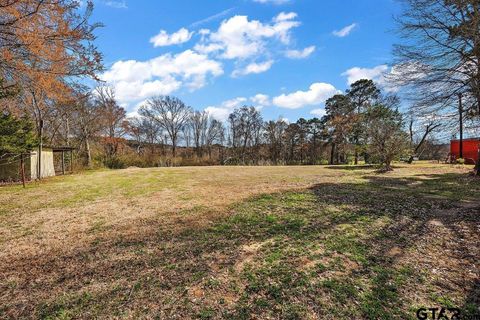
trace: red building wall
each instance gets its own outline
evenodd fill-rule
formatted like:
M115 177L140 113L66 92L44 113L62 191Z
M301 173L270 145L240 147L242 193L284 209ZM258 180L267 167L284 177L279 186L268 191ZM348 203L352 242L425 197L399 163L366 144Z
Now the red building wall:
M463 157L467 163L474 164L478 159L478 149L480 146L480 138L473 138L469 139L463 139ZM451 140L450 153L453 159L459 159L459 151L460 145L459 140Z

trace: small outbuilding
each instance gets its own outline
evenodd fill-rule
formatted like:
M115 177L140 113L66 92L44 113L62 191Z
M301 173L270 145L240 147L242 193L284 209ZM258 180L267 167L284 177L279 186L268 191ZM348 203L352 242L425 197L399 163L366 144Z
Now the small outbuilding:
M460 158L463 158L467 164L475 164L478 160L478 151L480 147L480 137L478 138L471 138L463 139L462 148L462 156L460 156L460 140L452 140L450 146L450 160L453 162Z
M0 159L0 181L7 182L22 181L22 170L24 173L27 181L54 176L57 174L65 174L65 173L73 170L72 165L74 147L57 147L43 146L41 152L38 150L33 150L27 153L14 155L4 159ZM66 156L67 152L69 161L67 169ZM42 155L39 158L39 152ZM55 155L59 155L59 157L55 157Z

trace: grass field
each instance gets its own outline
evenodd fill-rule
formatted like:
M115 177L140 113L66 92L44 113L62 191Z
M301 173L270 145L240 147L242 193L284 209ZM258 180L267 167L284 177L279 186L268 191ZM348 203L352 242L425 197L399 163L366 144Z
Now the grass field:
M480 313L480 181L468 175L468 168L425 164L399 166L393 173L377 174L373 169L357 167L222 167L135 169L90 172L29 184L26 191L19 186L0 187L0 318L76 319L81 318L242 319L414 319L418 307L457 307L467 314Z

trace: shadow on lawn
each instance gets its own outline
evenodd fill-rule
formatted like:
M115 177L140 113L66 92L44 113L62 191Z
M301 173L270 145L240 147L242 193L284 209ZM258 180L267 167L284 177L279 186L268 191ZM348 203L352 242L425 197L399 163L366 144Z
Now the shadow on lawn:
M65 252L21 257L0 265L0 272L7 278L17 279L15 283L1 283L0 289L8 294L0 296L0 316L71 317L119 316L173 318L212 318L249 319L254 315L260 318L304 318L308 315L324 319L344 318L371 319L413 318L414 312L409 309L424 301L432 301L438 304L453 303L460 296L467 299L464 308L478 308L478 278L466 277L464 268L478 262L478 238L469 238L479 223L478 204L463 207L455 201L473 199L480 187L465 176L454 174L422 176L403 178L366 174L364 183L320 183L306 191L259 196L232 207L229 215L213 219L207 224L194 224L191 217L180 215L168 225L162 219L138 222L138 232L117 231L99 236L89 247L77 248ZM431 268L438 268L442 281L428 278ZM410 252L423 243L425 252ZM459 195L458 189L465 187L471 189ZM454 270L442 273L445 267ZM414 297L426 298L418 302ZM433 231L438 237L431 237Z
M367 164L365 165L332 165L324 166L328 169L339 170L347 170L352 171L369 169L373 169L379 166L371 164Z

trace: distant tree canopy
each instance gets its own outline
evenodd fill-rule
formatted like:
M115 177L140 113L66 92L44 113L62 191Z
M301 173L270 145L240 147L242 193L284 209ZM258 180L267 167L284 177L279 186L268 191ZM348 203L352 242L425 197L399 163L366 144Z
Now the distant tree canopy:
M0 115L0 158L8 158L29 151L37 145L36 137L33 128L33 124L26 118L15 118L12 114L4 113Z
M391 162L403 154L408 152L408 136L404 131L403 115L398 110L398 98L393 95L384 95L373 81L362 79L352 84L345 95L337 94L326 101L326 115L323 119L328 131L331 144L330 164L346 162L346 150L353 145L353 160L356 165L361 155L366 162L372 161L384 164L386 170L391 170Z
M103 70L101 54L94 45L96 29L102 25L89 22L93 7L93 1L63 0L44 1L10 0L0 4L0 109L5 132L17 132L19 139L2 137L3 152L28 149L34 143L32 133L40 143L78 147L83 164L89 167L99 164L114 167L129 165L150 166L185 164L299 164L382 163L388 171L391 167L391 162L404 153L412 155L411 149L417 150L432 130L438 127L434 120L428 122L424 138L415 146L412 132L406 149L403 116L398 110L398 98L384 92L371 80L363 79L351 84L344 94L336 94L325 102L325 117L308 119L301 118L294 122L283 119L264 121L258 107L244 106L234 109L224 123L204 111L196 111L180 99L172 96L152 96L139 108L137 116L130 116L117 100L113 88L100 82L94 90L78 80L86 77L98 80L96 75ZM450 108L458 93L463 95L468 116L473 117L479 109L480 60L479 33L479 2L471 0L404 0L407 6L405 13L399 20L405 42L396 47L397 65L391 73L397 81L411 90L416 102L415 106L425 114L443 108Z

